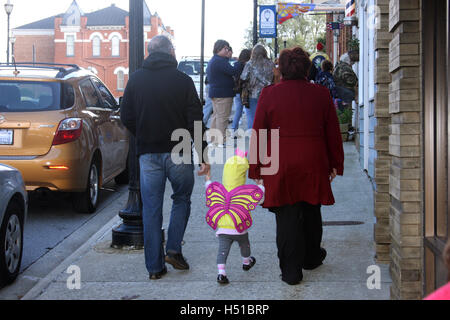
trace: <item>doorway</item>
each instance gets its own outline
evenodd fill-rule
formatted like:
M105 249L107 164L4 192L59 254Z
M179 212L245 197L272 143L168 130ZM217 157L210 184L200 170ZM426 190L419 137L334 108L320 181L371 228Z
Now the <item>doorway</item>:
M450 190L448 184L450 155L448 146L450 129L449 112L449 53L449 38L450 34L449 19L449 0L434 0L432 1L422 1L423 7L423 70L424 80L423 84L424 100L424 134L425 174L424 178L425 188L425 197L424 208L425 212L424 231L424 295L428 294L447 283L447 270L442 258L444 249L450 235L449 194Z

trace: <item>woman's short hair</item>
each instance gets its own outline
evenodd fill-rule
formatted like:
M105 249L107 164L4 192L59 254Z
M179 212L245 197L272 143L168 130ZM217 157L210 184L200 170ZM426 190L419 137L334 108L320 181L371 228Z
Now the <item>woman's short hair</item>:
M214 46L213 54L216 55L224 48L226 47L230 47L230 45L227 41L223 40L217 40Z
M332 62L328 61L329 60L324 60L322 63L321 67L324 72L332 72L334 67L333 66Z
M279 60L280 70L284 79L289 80L303 79L307 78L309 72L311 67L312 63L305 50L299 47L296 47L292 49L286 49L281 52Z
M252 51L248 49L244 49L240 54L238 61L242 63L245 63L249 61L250 60Z

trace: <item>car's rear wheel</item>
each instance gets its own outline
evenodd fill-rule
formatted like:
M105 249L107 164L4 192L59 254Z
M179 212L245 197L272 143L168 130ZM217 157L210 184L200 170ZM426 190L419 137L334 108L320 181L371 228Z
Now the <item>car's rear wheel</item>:
M9 204L0 229L0 287L12 283L17 277L19 273L22 259L23 249L23 219L21 218L23 214L18 204L14 202Z
M100 178L100 174L99 167L96 161L93 161L90 167L87 182L87 186L85 192L75 194L73 198L73 206L75 211L79 213L86 213L91 214L95 212L98 204L99 194Z

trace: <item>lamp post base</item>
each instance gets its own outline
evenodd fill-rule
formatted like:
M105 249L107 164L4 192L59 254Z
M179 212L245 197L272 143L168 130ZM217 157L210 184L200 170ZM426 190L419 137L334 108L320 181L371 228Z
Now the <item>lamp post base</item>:
M112 231L112 242L111 247L115 249L124 249L143 250L144 246L142 227L128 225L124 223Z
M128 202L126 208L120 211L119 216L122 218L123 222L120 226L112 230L112 242L111 247L118 249L129 248L140 250L144 248L143 222L142 223L141 208L142 208L140 194L139 190L130 189Z

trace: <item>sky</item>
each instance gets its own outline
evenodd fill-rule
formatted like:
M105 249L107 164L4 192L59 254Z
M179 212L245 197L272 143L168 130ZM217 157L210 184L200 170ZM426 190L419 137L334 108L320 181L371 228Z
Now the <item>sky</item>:
M246 30L250 25L253 18L253 0L206 0L205 29L205 56L212 56L214 42L219 39L227 40L233 48L237 56L244 47ZM175 43L178 60L183 56L199 56L201 45L201 0L146 0L149 9L153 13L157 12L166 26L170 26L175 32ZM64 13L69 7L73 0L10 0L14 7L10 17L11 29L58 14ZM81 9L86 13L107 7L113 4L125 10L129 11L129 0L77 0ZM8 0L0 0L0 62L6 62L7 32L7 16L4 10L4 5Z

